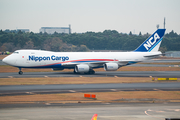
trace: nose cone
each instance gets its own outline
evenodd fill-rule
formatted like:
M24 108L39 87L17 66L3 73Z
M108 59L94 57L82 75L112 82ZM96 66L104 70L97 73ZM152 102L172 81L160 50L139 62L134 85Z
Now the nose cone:
M8 64L8 60L9 61L7 57L5 57L2 61L3 63Z
M5 57L2 61L2 62L6 64L11 65L13 66L14 64L14 60L12 60L10 56Z

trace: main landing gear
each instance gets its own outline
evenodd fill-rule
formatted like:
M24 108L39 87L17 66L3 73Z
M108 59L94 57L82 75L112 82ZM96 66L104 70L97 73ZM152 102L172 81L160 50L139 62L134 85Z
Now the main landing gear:
M21 71L21 68L19 68L19 73L18 71L19 75L21 75L24 73Z
M91 68L87 74L95 74L95 71L92 69Z
M77 74L95 74L95 71L92 69L91 69L87 72L82 73L78 72L75 71L75 69L74 69L74 73Z

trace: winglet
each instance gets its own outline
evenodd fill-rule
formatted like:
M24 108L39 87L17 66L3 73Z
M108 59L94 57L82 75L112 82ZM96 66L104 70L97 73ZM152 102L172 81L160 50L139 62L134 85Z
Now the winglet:
M97 114L94 114L91 120L97 120Z
M157 30L147 39L133 52L157 52L158 51L163 37L166 29L159 29Z

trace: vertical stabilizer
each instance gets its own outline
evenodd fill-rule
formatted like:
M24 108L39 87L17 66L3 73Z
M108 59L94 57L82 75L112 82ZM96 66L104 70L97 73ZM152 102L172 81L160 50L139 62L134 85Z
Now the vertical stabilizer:
M165 33L165 30L167 29L158 29L158 30L154 32L151 36L142 43L134 52L157 52L158 51L162 40Z

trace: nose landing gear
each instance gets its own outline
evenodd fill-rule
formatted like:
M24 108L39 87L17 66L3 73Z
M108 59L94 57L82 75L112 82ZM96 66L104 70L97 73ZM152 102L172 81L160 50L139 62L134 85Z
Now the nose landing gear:
M18 71L19 75L21 75L24 73L21 71L21 68L19 68L19 73Z

